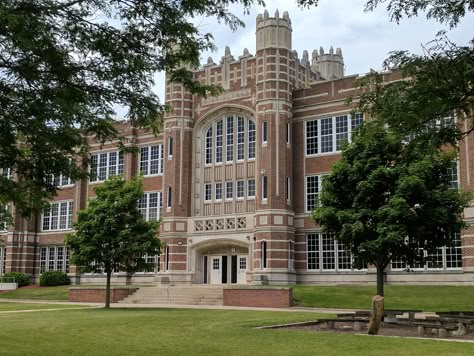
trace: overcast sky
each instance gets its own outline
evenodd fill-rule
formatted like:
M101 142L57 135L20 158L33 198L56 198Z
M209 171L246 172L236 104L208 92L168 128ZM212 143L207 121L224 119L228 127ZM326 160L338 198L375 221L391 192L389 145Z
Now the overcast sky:
M439 30L448 28L432 20L427 20L424 14L412 19L403 18L399 25L389 21L388 14L383 6L373 12L365 13L363 9L366 0L320 0L319 6L308 9L302 9L297 7L294 0L266 0L267 8L272 18L277 8L281 17L284 11L288 11L292 22L293 34L293 46L301 59L303 50L308 50L311 60L311 51L322 46L327 53L330 46L342 48L346 69L346 75L368 72L372 68L378 70L382 69L382 63L391 50L408 50L413 53L421 54L423 45L434 39ZM216 52L202 54L201 63L205 63L210 55L217 64L224 53L225 45L229 46L233 55L236 59L243 53L243 48L248 48L251 54L255 54L255 17L265 9L261 7L254 7L249 15L244 15L241 7L236 6L230 9L246 23L246 27L233 32L224 24L218 24L213 18L195 18L194 22L199 25L200 31L212 33L218 48ZM460 25L448 33L449 39L458 44L466 44L474 37L474 15L470 14L462 20ZM159 75L157 79L156 92L164 100L164 75Z

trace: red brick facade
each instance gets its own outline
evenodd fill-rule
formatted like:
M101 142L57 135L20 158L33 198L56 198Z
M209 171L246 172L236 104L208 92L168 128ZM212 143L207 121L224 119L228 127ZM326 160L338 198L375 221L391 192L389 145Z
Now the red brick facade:
M98 288L70 288L69 291L69 301L72 302L104 303L105 303L106 292L105 288L100 289ZM117 303L132 294L136 292L139 288L112 288L110 291L110 299L111 303Z
M253 307L280 308L286 308L291 306L293 301L292 292L292 288L278 288L280 289L272 288L260 289L238 288L223 289L223 306L230 306Z

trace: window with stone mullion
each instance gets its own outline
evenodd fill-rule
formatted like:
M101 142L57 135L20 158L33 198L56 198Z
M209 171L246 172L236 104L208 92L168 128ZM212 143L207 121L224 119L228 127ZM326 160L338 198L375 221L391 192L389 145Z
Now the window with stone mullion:
M234 159L234 116L230 116L226 118L226 161L231 163Z

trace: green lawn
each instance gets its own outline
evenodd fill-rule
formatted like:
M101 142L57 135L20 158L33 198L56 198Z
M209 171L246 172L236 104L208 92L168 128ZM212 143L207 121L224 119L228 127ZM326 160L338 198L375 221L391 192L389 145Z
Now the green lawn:
M313 333L305 331L271 330L255 330L255 326L307 320L314 320L319 315L306 313L214 310L156 309L88 309L86 310L68 310L51 312L4 314L0 316L2 325L9 326L1 328L0 349L2 355L201 355L343 355L347 354L356 355L466 355L472 353L473 344L394 338L373 337L324 333Z
M68 305L69 304L46 304L28 303L0 302L0 312L5 311L28 310L51 309L60 309L77 308L81 308L81 306L72 304Z
M0 298L7 299L20 299L43 300L49 300L68 301L68 290L70 286L58 286L56 287L28 288L20 288L16 290L0 294Z
M464 311L474 311L474 286L415 286L389 285L385 287L385 309L419 309L425 311L449 311L453 310ZM299 285L294 287L294 297L298 305L310 307L333 308L345 308L370 309L371 298L376 292L375 286L305 286Z

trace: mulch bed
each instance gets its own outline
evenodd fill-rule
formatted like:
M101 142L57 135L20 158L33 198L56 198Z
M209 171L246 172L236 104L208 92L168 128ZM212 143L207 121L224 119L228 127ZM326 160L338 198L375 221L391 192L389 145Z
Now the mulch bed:
M282 327L282 329L295 330L301 330L313 332L327 332L349 334L367 334L367 325L362 325L362 331L353 331L353 324L350 322L337 322L334 329L328 329L326 323L320 323L308 325L301 325L295 324ZM416 326L403 325L390 323L383 323L379 331L379 335L388 336L413 337L420 337L418 334L418 330ZM474 333L472 332L462 336L454 336L449 333L446 339L469 340L474 340ZM438 331L429 329L427 327L424 338L431 338L438 339Z

